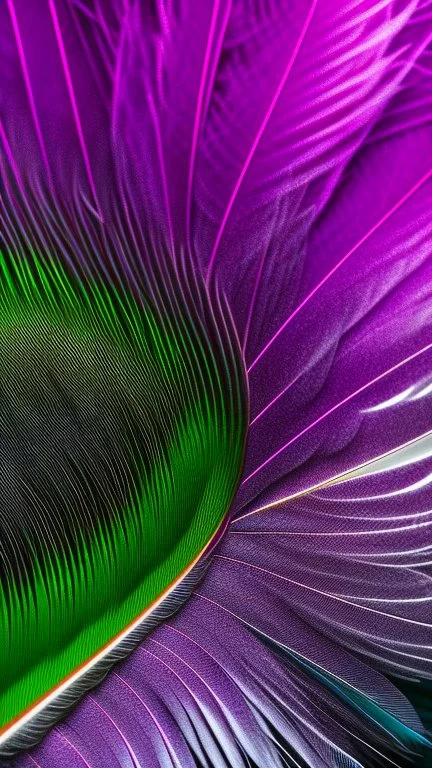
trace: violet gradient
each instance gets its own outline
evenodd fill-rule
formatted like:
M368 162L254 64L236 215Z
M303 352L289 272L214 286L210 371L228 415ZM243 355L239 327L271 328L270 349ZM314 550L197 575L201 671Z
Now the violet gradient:
M341 482L283 501L422 436L432 427L432 268L432 2L425 0L40 0L0 0L0 146L5 198L13 180L36 197L41 183L66 205L80 203L109 225L115 208L126 219L126 200L154 241L194 259L203 276L216 280L229 299L249 375L251 421L243 477L231 511L231 525L202 584L177 616L158 629L30 753L15 760L18 768L192 768L196 765L238 768L249 764L265 768L287 765L345 768L403 764L409 749L420 752L421 719L394 680L432 680L432 494L432 450L419 460L391 470ZM327 685L318 668L376 703L391 719L367 714ZM399 403L375 409L402 392Z

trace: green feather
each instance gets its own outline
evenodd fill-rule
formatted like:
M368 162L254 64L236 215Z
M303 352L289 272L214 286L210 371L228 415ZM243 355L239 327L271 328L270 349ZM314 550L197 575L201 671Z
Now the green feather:
M235 492L241 467L246 431L246 407L242 369L220 314L213 312L206 291L199 289L196 298L185 298L180 285L168 311L160 309L158 302L136 297L127 287L106 285L97 279L77 279L54 259L16 259L5 253L0 256L0 387L10 409L3 417L13 440L20 440L36 469L19 478L21 494L32 511L26 521L11 513L0 525L0 542L5 552L0 601L0 731L105 646L160 596L198 556L217 533ZM40 434L46 421L47 441ZM19 545L11 547L12 536Z

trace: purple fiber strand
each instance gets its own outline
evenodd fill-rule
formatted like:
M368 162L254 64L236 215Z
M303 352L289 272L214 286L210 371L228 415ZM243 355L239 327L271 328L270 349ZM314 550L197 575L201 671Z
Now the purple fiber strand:
M113 131L116 121L118 110L118 105L120 89L121 70L123 59L123 53L126 42L126 36L129 31L129 26L130 22L129 18L129 14L125 12L125 16L124 23L122 27L118 47L118 51L117 60L115 65L112 89L112 118L111 131Z
M74 0L74 4L78 10L86 16L91 22L95 22L98 23L98 19L95 14L91 12L89 8L85 6L84 2L80 0Z
M403 129L405 132L425 125L432 120L432 109L429 115L424 114L404 123ZM379 136L379 140L388 139L398 134L402 131L399 126L391 126L385 131L380 132Z
M60 736L72 749L82 760L86 768L91 768L91 766L74 744L57 728L55 730Z
M257 272L252 296L251 298L246 325L244 333L243 346L242 345L243 356L245 357L250 326L257 296L258 291L261 279L266 256L268 248L265 248L263 252ZM253 422L249 425L251 426Z
M193 592L193 597L197 597L215 606L223 611L237 620L242 624L258 632L259 632L259 629L242 618L237 614L227 608L220 603L215 600L204 595L197 591Z
M35 102L24 49L15 8L12 0L7 0L8 7L15 37L24 79L33 120L43 160L47 173L50 185L52 184L52 178L45 145L39 120L37 113Z
M211 72L209 77L207 91L205 95L204 114L204 120L207 113L212 93L212 88L210 87L214 82L219 63L224 40L225 35L232 8L232 0L227 0L226 12L221 25L221 30L216 43L215 50L215 54L211 69Z
M432 342L393 366L359 388L339 402L298 433L268 458L243 480L242 485L249 481L257 473L287 448L329 415L374 384L381 380L399 368L421 355L432 347Z
M194 596L198 597L204 600L220 609L237 620L242 624L259 633L262 634L258 628L218 602L198 592L194 592ZM353 733L347 729L342 726L344 730L345 730L352 735L357 739L363 743L366 743ZM380 755L382 757L386 757L382 753L372 747L373 751ZM287 705L285 705L287 710L290 711ZM394 765L396 765L393 761L389 761Z
M185 659L170 648L159 641L150 638L151 642L159 646L181 661L201 682L215 700L220 707L222 703L216 692L196 670ZM174 627L166 623L165 628L170 629L184 637L187 640L198 647L201 651L218 664L215 658L202 646L188 635ZM186 684L183 679L174 672L179 679L191 694L195 702L199 700ZM222 707L221 714L224 721L230 728L231 725Z
M91 54L90 47L85 34L83 32L81 23L77 20L77 14L72 11L70 12L74 27L76 31L84 50L86 51L88 60L95 79L95 81L103 102L105 103L106 99L106 94L101 79L100 74ZM106 57L104 57L104 61L111 74L112 66L110 67L106 61Z
M42 766L28 753L26 753L26 757L28 757L32 763L37 767L35 768L42 768Z
M432 169L431 167L412 188L381 218L345 255L330 271L315 287L296 308L288 318L284 322L264 347L252 363L248 370L249 374L255 366L282 332L300 311L328 280L358 248L366 242L379 228L383 224L428 180L432 175Z
M215 0L205 53L197 101L194 123L189 168L187 187L186 216L186 241L189 252L190 250L191 207L192 199L192 187L197 146L203 107L205 85L209 67L211 50L213 43L216 26L220 5L220 0Z
M214 656L205 648L198 642L181 630L169 624L165 624L165 628L169 629L183 637L198 648L216 663L220 666L218 662ZM219 698L215 692L209 687L207 683L203 679L203 681L207 688L211 691L215 698L219 701ZM201 680L201 677L193 668L182 659L182 660ZM175 655L177 655L174 651L170 651ZM193 597L195 594L193 592Z
M413 69L419 71L419 72L428 76L432 76L432 69L430 69L420 64L416 63L415 62L412 66Z
M5 152L17 184L20 190L23 199L27 202L27 200L24 188L20 174L17 166L9 143L1 119L0 121L0 138L4 146Z
M302 536L323 538L336 537L347 537L370 536L376 534L382 535L399 533L402 531L408 531L420 528L429 527L432 523L432 521L428 520L420 523L416 522L410 525L398 525L391 528L380 528L367 530L341 531L316 532L304 531L289 531L277 530L273 531L267 530L263 531L245 530L232 530L230 534L243 535L264 535L291 536L298 537ZM387 602L388 598L382 598L382 602ZM420 515L426 513L417 513L416 518ZM351 516L347 519L353 519Z
M432 626L430 623L407 618L403 616L400 616L368 607L327 591L321 590L277 573L258 565L234 558L218 554L214 557L230 562L233 562L237 564L246 566L287 582L300 587L308 591L328 597L336 601L376 614L399 621L420 626L428 627Z
M174 651L169 647L159 641L151 640L155 643L181 661L188 669L194 673L194 674L211 694L220 705L220 700L216 693L200 674L181 656ZM177 630L173 630L180 634L186 639L194 642L189 636L184 633ZM210 656L202 647L197 644L198 647ZM169 625L166 625L166 628L175 629Z
M111 41L111 36L109 27L106 21L105 16L100 6L100 2L97 2L97 15L96 19L112 52L115 52Z
M143 706L150 716L161 736L166 747L168 754L170 754L174 761L178 764L178 759L163 729L149 707L148 707L144 701L139 695L126 680L120 676L117 672L113 672L113 676L117 677L133 694L139 701Z
M287 393L292 386L296 383L303 373L301 370L294 379L287 384L285 388L274 397L250 422L249 427L250 427L258 421L281 397Z
M199 679L209 691L216 701L220 704L222 703L218 695L194 668L173 650L159 642L155 641L156 642L182 661ZM202 645L184 632L169 624L166 624L164 628L169 629L183 637L198 648L214 662L219 666L220 665L216 658ZM229 720L225 712L222 709L222 715L225 722L231 727ZM192 594L195 596L196 592Z
M132 747L120 729L117 725L114 720L108 713L97 701L92 695L88 695L88 699L92 701L107 718L115 728L120 736L128 751L129 755L133 762L135 768L142 768L138 760Z
M149 94L148 99L149 107L154 129L156 141L161 176L164 200L166 211L171 250L173 256L174 254L174 236L172 224L170 203L169 200L168 186L163 149L163 146L158 118L156 108L150 93Z
M189 693L196 703L196 696L183 679L170 665L158 656L150 651L146 648L139 646L137 650L141 651L146 653L156 660L161 664L175 676L183 686ZM172 653L172 651L161 643L157 641L150 637L149 640Z
M58 46L63 68L73 114L75 124L86 171L92 193L98 210L100 210L97 193L85 141L80 118L70 71L63 39L62 36L57 12L54 0L48 0L51 15Z
M193 701L197 706L199 709L200 707L199 699L196 696L191 688L187 684L183 678L176 672L174 668L158 656L147 649L141 646L137 649L146 653L161 664L171 673L175 676L183 687L187 690ZM171 653L175 653L173 651L159 642L149 638L150 641L158 645ZM194 672L196 670L191 670Z
M296 44L294 48L282 77L250 149L233 190L223 217L218 231L210 258L208 269L207 280L209 280L214 266L215 258L226 224L231 212L239 190L252 160L258 145L267 126L294 64L309 27L317 5L317 0L313 0Z

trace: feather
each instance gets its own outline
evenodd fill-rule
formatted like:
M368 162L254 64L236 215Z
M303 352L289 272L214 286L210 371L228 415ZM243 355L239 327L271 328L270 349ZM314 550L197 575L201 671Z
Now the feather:
M427 30L413 21L421 11L417 3L354 2L349 4L304 2L267 4L264 12L258 2L237 3L227 30L225 46L204 131L196 169L195 243L204 269L216 270L220 282L227 286L242 337L263 250L274 240L279 246L268 249L259 285L261 311L253 314L260 319L252 324L253 347L249 346L249 365L292 310L299 288L297 274L303 267L305 240L311 226L325 206L349 162L429 40ZM274 231L271 221L283 204L286 228ZM289 291L277 291L277 285L293 285ZM272 275L278 273L276 285Z
M429 517L431 344L430 6L430 0L286 0L148 0L6 0L0 8L0 36L5 65L0 74L1 269L0 366L8 408L0 412L7 449L4 466L5 514L1 513L3 625L10 640L1 660L1 703L8 719L92 653L175 581L175 590L100 664L5 744L3 755L32 744L55 720L58 724L35 749L14 759L15 766L220 766L373 768L407 762L432 749L417 713L401 691L431 677ZM110 674L59 723L57 719L110 669ZM238 488L249 407L250 418L241 484Z
M349 469L349 462L359 463L367 458L367 453L356 457L346 448L343 454L344 467L334 465L334 473L327 458L318 459L327 470L312 469L312 455L329 453L325 445L336 428L339 432L338 451L350 442L368 416L363 413L374 391L382 390L384 400L402 391L401 381L421 381L428 369L428 344L432 341L426 309L429 300L431 232L429 211L432 173L430 165L431 136L430 125L424 124L409 132L370 141L356 156L333 197L332 204L316 223L309 238L296 301L276 333L272 334L248 367L251 387L251 428L249 438L249 458L244 477L252 476L238 500L239 506L254 495L255 471L262 465L266 476L259 479L260 493L268 483L271 497L275 499L276 483L281 480L281 497L320 482ZM377 422L388 415L384 412L375 422L383 438L382 453L404 442L405 436L393 442L395 435ZM292 476L285 493L278 467L286 473L299 467L307 459L309 479ZM412 104L415 93L408 89L403 92L406 109ZM270 451L263 434L277 436ZM381 185L373 184L376 178L385 179L390 173L391 181ZM328 387L334 375L334 394L327 400ZM369 436L368 450L373 458L375 446ZM421 434L421 429L406 436L407 441ZM399 426L404 429L415 422L403 420ZM348 228L340 226L343 221L351 222ZM429 78L422 88L432 86ZM276 458L263 465L274 453ZM375 129L379 137L381 123Z
M57 259L47 260L27 251L25 260L9 251L1 257L0 308L2 461L0 465L3 493L0 506L2 592L0 606L1 635L7 639L1 648L1 708L0 739L3 756L33 742L90 686L147 631L184 600L203 568L191 571L220 530L237 482L243 453L244 428L238 418L243 409L239 375L227 330L216 310L211 310L206 293L182 295L180 272L176 295L156 306L143 296L138 300L124 287L105 287L98 279L72 279ZM191 488L189 470L192 464L196 478Z

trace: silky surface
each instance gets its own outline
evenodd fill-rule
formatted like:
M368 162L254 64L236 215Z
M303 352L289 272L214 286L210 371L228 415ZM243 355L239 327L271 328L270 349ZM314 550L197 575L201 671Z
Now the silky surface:
M192 273L225 296L247 379L250 412L247 447L240 486L230 508L230 525L203 581L183 608L154 632L31 751L15 759L19 768L205 766L298 766L350 768L401 765L430 751L421 687L432 679L431 483L432 378L431 273L432 109L431 0L173 0L167 3L114 0L8 0L1 5L0 135L2 171L2 238L5 248L47 240L60 259L84 265L107 281L126 278L131 291L155 290L151 275L168 262L189 264Z

